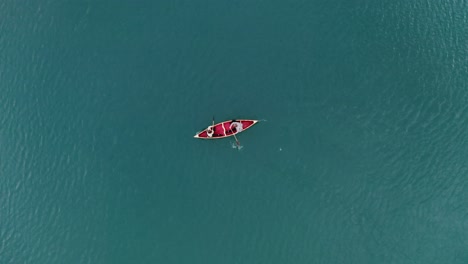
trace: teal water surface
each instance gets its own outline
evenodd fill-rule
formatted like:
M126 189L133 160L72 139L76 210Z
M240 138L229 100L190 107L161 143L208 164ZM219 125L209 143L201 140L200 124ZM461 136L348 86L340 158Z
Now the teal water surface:
M0 213L0 263L204 263L327 263L423 263L468 264L468 54L468 1L373 1L369 0L227 1L10 1L0 3ZM193 134L209 125L214 115L216 122L236 118L266 119L239 136L243 149L232 148L233 139L206 141L193 139Z

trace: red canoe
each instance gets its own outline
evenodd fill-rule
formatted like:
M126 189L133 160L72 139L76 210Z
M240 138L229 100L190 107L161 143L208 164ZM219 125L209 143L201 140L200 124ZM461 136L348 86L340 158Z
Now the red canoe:
M217 139L232 136L246 130L256 124L259 120L253 120L238 119L232 120L222 122L214 125L215 126L210 126L204 130L195 134L194 138L209 139Z

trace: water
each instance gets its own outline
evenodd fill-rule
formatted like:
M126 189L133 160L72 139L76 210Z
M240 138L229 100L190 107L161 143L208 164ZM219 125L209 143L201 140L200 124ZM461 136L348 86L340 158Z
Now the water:
M468 5L466 1L301 1L137 1L48 1L42 3L5 1L0 6L0 92L0 263L413 263L468 263L468 181L468 107L467 75ZM217 122L233 118L268 119L238 136L243 149L232 149L233 139L206 141L192 139L194 133L209 125L213 116Z

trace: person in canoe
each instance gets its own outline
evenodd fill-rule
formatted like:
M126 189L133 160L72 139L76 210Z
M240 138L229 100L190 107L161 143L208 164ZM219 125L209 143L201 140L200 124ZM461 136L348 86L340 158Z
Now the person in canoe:
M230 125L230 130L228 131L235 133L241 132L243 130L243 126L241 122L237 122L236 120L232 120L231 124Z
M209 126L207 130L207 136L211 138L212 136L213 138L214 130L214 126Z

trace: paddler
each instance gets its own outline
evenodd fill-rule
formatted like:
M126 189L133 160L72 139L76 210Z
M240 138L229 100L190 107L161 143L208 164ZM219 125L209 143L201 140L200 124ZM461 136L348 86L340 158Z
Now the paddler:
M209 126L207 130L207 133L208 137L212 137L214 133L214 127L213 126Z

